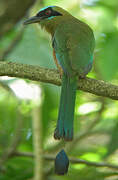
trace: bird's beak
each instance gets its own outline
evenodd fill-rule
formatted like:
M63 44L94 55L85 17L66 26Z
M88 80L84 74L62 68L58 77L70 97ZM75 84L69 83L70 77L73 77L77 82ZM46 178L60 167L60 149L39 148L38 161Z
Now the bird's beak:
M34 16L30 18L25 21L24 22L23 24L25 25L35 23L41 22L39 21L43 18L36 16Z

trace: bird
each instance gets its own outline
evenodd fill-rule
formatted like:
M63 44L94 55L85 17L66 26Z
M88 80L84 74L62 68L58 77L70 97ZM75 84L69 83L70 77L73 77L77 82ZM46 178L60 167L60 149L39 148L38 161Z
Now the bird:
M93 56L95 45L95 39L93 31L88 25L77 18L71 15L69 12L62 8L57 6L47 6L49 7L42 8L35 16L31 17L24 22L24 25L35 23L37 23L51 35L52 40L53 56L57 67L59 71L62 82L60 102L59 108L58 117L56 128L54 132L54 138L58 140L62 139L66 141L70 141L73 140L73 126L75 106L76 94L79 81L80 78L85 78L92 68L93 62Z

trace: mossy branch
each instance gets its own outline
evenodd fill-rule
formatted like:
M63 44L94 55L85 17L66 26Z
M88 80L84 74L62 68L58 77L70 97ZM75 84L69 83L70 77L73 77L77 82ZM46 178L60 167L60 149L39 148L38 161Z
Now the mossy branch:
M35 81L40 81L42 82L54 84L59 86L61 85L61 81L60 76L57 70L53 69L43 68L39 66L28 65L24 64L8 62L0 62L0 76L7 76L12 77L23 78ZM78 84L78 89L83 91L91 93L96 95L110 98L116 100L118 100L118 86L105 82L101 80L98 80L86 77L85 79L79 79Z

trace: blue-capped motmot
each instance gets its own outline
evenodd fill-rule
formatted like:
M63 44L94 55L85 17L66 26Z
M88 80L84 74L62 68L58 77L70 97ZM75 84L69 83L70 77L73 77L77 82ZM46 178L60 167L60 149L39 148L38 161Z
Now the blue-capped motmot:
M59 7L55 6L50 6L40 10L36 15L30 18L24 22L24 24L39 23L45 30L51 34L52 38L53 55L57 66L62 77L62 83L60 103L59 110L57 125L54 134L54 139L59 139L61 138L67 141L73 140L73 124L75 104L77 85L79 82L79 77L84 78L92 68L93 60L93 54L95 43L95 41L92 29L86 24L73 16L65 10Z

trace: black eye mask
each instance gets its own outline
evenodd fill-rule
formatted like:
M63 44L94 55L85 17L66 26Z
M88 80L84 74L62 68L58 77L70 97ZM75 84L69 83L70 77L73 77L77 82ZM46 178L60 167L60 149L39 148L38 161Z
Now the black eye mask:
M42 17L40 18L45 19L49 17L60 16L62 16L62 14L58 12L53 10L52 8L47 8L49 9L46 9L42 11L39 12L39 14L38 12L36 16L38 17Z

